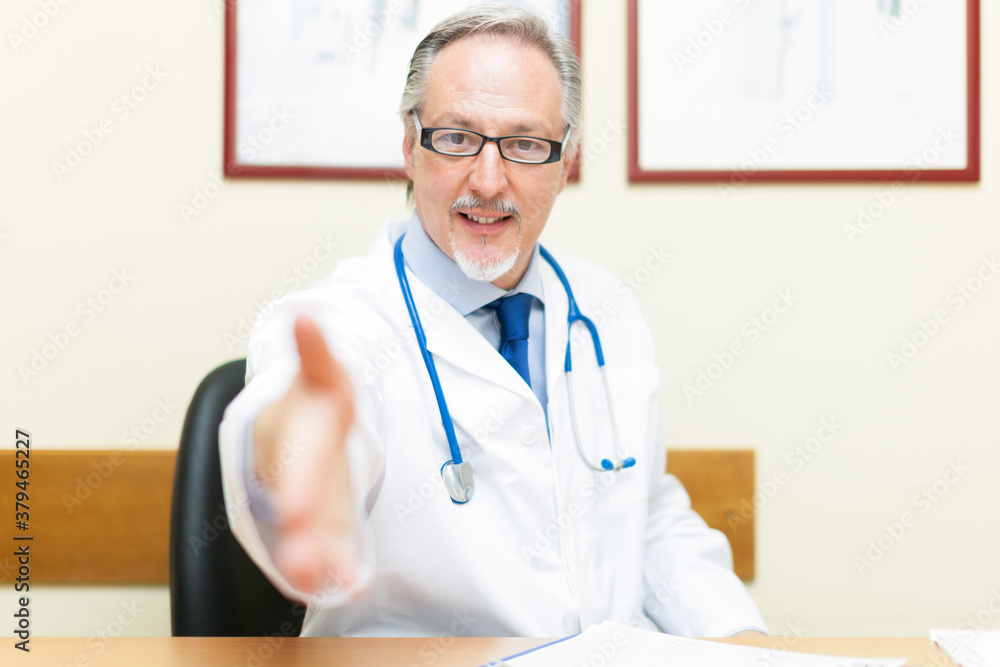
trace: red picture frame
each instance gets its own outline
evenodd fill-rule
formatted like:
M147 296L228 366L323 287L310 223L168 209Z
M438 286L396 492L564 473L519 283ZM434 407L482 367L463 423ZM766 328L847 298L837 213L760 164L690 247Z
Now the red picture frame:
M237 76L238 56L237 47L238 41L237 18L238 2L225 2L225 62L224 85L223 172L228 178L334 179L375 180L405 180L406 176L402 168L389 166L383 167L326 166L284 164L248 164L240 161L237 156L237 143L236 131L238 106ZM581 0L568 0L570 38L579 58L581 53ZM579 160L573 165L569 180L576 181L579 177ZM400 72L400 80L404 73Z
M729 183L739 174L739 183L748 182L847 182L913 180L945 182L975 182L980 180L980 15L979 0L966 0L966 139L966 164L964 168L948 169L759 169L755 171L728 169L646 169L641 164L639 151L642 128L640 124L639 91L639 0L628 0L628 181L634 183Z

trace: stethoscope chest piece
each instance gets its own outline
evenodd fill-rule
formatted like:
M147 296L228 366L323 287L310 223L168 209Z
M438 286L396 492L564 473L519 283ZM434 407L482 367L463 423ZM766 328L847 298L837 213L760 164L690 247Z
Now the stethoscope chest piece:
M474 490L474 482L472 468L469 462L465 461L459 464L449 461L442 466L441 473L445 487L454 503L461 504L468 502L472 497Z

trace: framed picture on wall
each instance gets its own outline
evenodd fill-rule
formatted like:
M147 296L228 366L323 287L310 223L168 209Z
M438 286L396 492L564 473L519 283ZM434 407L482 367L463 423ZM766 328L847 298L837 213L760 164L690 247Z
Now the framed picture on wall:
M458 10L479 3L466 0L242 0L226 3L224 170L228 177L381 178L404 178L401 147L404 130L397 111L413 49L435 24ZM580 25L579 0L518 0L513 3L535 12L572 40L579 54Z
M856 3L833 0L629 0L629 179L633 182L712 182L735 185L750 181L853 181L876 180L979 181L980 154L979 79L979 0L862 0Z

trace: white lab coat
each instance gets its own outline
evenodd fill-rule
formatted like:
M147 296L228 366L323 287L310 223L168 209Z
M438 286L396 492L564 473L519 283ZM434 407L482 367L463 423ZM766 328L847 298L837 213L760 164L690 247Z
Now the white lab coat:
M688 497L676 478L664 474L665 454L660 437L658 377L651 337L633 297L620 281L584 262L555 252L583 313L594 319L600 333L623 448L637 460L636 467L617 473L595 473L582 462L573 438L563 366L567 341L567 294L546 262L542 267L550 425L535 395L514 370L461 315L410 274L409 280L465 459L473 465L476 487L471 502L453 505L440 480L439 469L450 456L433 391L413 333L393 265L392 248L405 223L390 223L382 230L367 257L342 262L331 276L312 289L293 293L263 313L250 338L247 387L231 405L220 430L224 483L231 526L249 553L286 596L304 598L277 573L247 503L245 456L248 426L262 407L283 393L299 365L290 325L297 313L307 312L318 321L332 348L354 378L357 398L356 422L349 436L349 458L366 564L364 585L353 591L332 591L311 600L302 635L369 635L564 636L606 619L692 636L717 636L764 624L751 598L732 570L728 541L690 510ZM581 434L592 462L614 456L606 403L589 337L578 324L574 332L573 379Z

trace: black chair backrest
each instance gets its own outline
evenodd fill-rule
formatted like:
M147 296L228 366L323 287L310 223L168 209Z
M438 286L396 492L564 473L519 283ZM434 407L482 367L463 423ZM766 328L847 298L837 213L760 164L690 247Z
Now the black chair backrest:
M174 636L298 636L301 630L305 607L284 598L250 559L230 531L223 499L218 440L218 429L226 407L244 386L246 362L242 359L224 364L210 373L200 384L187 411L176 462L171 512L170 541L170 585L172 632Z

